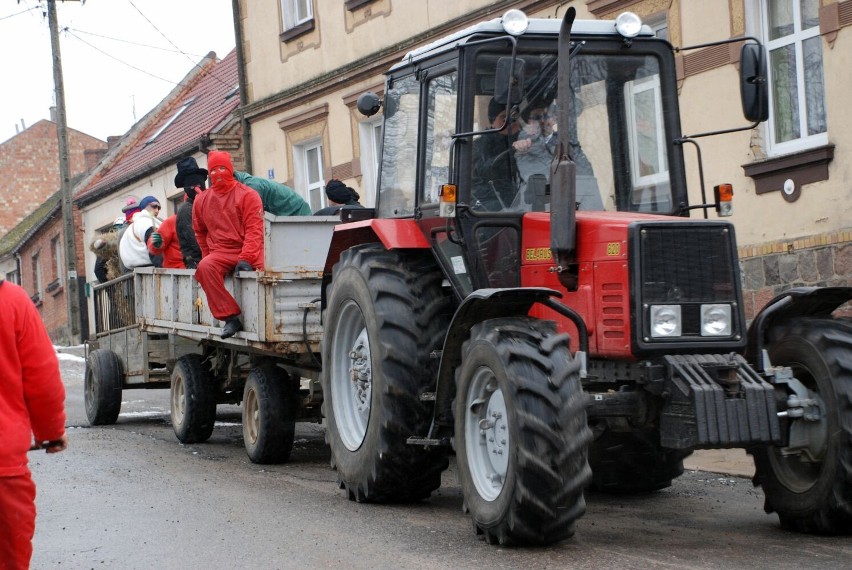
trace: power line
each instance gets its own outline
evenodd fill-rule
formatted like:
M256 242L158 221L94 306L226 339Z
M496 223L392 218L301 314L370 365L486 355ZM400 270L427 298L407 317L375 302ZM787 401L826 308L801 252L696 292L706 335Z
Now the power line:
M70 32L72 31L78 33L96 37L115 41L137 46L147 48L173 53L180 53L186 56L186 53L178 49L174 50L157 46L150 45L119 38L112 37L73 28L64 28L65 30ZM200 55L191 54L197 57L203 57Z
M182 50L169 38L134 4L133 0L127 0L130 5L170 44L190 61L196 68L203 69L191 57ZM202 70L205 76L209 75L218 81L223 85L230 86L230 84L222 80L214 73Z
M63 28L63 31L72 37L84 44L106 56L124 65L149 76L174 85L179 85L180 83L153 74L145 70L124 61L116 57L97 47L76 35L75 33L67 28Z
M0 17L0 21L12 18L21 15L25 14L34 10L40 9L40 6L33 6L22 11L6 16Z

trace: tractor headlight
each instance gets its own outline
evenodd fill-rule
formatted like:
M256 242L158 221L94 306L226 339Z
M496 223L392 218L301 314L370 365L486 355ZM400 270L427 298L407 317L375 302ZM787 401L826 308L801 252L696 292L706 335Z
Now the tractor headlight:
M665 337L680 337L682 328L681 309L680 305L650 305L650 324L651 336L656 338Z
M727 304L706 304L701 306L701 336L730 336L732 333L732 319L731 306Z
M529 23L528 18L523 11L516 9L510 9L502 16L501 23L504 30L509 34L516 36L523 34L527 30Z
M642 26L642 22L639 16L632 12L624 12L617 17L615 23L616 30L623 38L634 38L640 33Z

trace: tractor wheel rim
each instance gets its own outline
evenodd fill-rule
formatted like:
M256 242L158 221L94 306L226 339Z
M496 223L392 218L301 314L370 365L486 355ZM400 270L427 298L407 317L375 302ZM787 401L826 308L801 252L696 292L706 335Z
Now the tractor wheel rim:
M370 415L372 388L371 352L369 338L361 308L351 299L342 306L337 324L337 333L333 342L332 369L332 397L335 421L342 442L349 451L355 451L361 446L366 435Z
M480 496L487 501L494 501L502 491L508 471L510 446L507 410L503 393L492 370L486 367L481 367L475 371L466 395L466 411L465 424L466 454L471 477Z

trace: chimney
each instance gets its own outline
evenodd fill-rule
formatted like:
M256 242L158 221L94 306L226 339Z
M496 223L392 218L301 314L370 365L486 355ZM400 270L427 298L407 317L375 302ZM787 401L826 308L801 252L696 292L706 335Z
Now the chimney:
M57 109L56 106L51 106L49 110L50 112L50 120L55 123L58 121L57 113Z
M110 149L114 148L120 141L123 137L121 136L108 136L107 139L107 148Z
M85 167L86 171L91 171L98 163L101 159L106 153L108 149L87 149L84 151Z

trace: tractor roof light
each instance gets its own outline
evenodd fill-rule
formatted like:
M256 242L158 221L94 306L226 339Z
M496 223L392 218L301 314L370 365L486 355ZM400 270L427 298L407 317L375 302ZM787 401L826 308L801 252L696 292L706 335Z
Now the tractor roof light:
M516 9L511 9L504 13L501 19L501 23L505 32L514 36L519 36L526 32L528 28L529 22L528 18L523 11Z
M622 37L630 39L636 37L640 32L642 28L642 22L639 16L632 12L623 12L615 19L615 26L616 30Z

